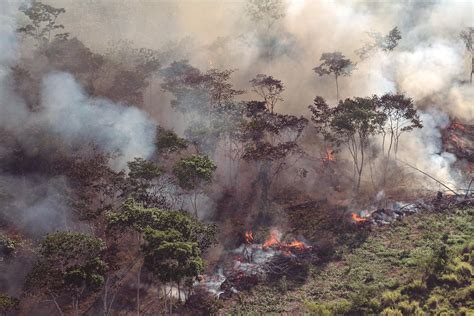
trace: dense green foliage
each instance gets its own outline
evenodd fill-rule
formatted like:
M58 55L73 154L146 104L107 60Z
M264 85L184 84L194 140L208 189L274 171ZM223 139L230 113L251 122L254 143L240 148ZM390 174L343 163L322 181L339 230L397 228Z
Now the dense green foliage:
M189 190L194 190L211 183L213 174L217 167L213 161L209 157L205 155L191 155L191 156L183 158L173 166L173 174L177 177L179 185L184 189Z
M41 243L39 250L39 257L27 279L26 288L33 290L43 289L49 292L57 293L59 295L66 292L70 292L76 295L85 288L92 289L98 288L104 281L103 277L107 267L102 258L105 245L102 240L93 236L85 234L73 232L59 232L47 235Z

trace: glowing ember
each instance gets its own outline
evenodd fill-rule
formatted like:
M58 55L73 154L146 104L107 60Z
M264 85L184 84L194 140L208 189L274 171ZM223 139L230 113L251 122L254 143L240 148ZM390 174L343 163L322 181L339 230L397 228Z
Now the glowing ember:
M464 132L465 128L463 125L462 125L456 122L452 123L451 127L455 129L463 130Z
M254 239L253 237L253 233L250 231L246 231L244 235L246 245L247 244L252 244Z
M360 217L360 216L355 213L352 213L352 218L355 222L359 223L366 222L367 220L367 218Z

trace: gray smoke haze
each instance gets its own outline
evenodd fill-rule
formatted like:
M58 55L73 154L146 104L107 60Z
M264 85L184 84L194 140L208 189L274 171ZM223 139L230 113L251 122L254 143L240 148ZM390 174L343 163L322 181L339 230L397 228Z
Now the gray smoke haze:
M258 73L266 73L282 80L286 86L284 101L276 107L280 112L308 115L307 106L316 95L321 95L331 103L335 103L334 79L330 76L318 77L312 70L323 52L340 51L358 64L351 77L340 79L341 98L401 91L414 99L426 122L423 131L404 135L400 150L400 158L416 164L441 180L454 182L450 167L456 158L442 152L440 131L446 124L431 123L453 119L468 123L474 122L473 87L465 84L468 62L463 45L458 36L461 29L473 23L473 1L422 1L400 2L283 0L284 17L269 26L251 19L246 10L246 1L148 1L106 0L96 1L44 0L48 4L65 8L67 12L57 21L64 24L68 31L94 50L105 52L112 41L129 40L136 46L164 50L172 43L179 51L176 56L189 58L191 64L205 70L212 68L225 68L238 69L233 78L237 88L249 89L248 81ZM169 97L160 90L159 81L155 80L150 85L146 94L145 108L161 125L183 131L187 122L168 108ZM366 33L373 31L385 34L396 25L402 31L402 39L398 47L392 52L377 51L367 59L361 61L354 52L370 39ZM118 143L107 143L112 133L118 130L111 126L97 139L106 150L118 148ZM148 151L145 146L134 144L127 153L140 147L144 156ZM61 124L51 124L57 131L69 135ZM76 142L80 137L74 137L73 127L67 141ZM255 98L250 92L243 98ZM83 105L96 101L78 101ZM58 92L58 96L66 97L67 93ZM146 135L144 129L135 135ZM77 114L81 118L91 114L85 114ZM89 137L87 133L81 133L81 137ZM140 115L128 114L136 118Z
M136 157L149 158L154 150L154 142L156 127L155 123L142 111L134 107L114 103L105 99L92 99L87 97L79 85L69 73L53 73L44 77L42 95L42 108L39 114L39 120L69 145L79 145L83 143L93 143L105 152L119 154L114 160L114 166L120 168L126 167L126 163Z
M16 94L12 74L12 68L17 63L20 53L18 45L17 26L18 10L23 1L0 1L0 128L14 138L24 150L34 152L38 147L45 146L40 150L48 150L48 142L44 143L44 136L53 143L57 138L64 145L71 147L92 144L104 152L112 154L111 167L119 170L126 167L126 162L136 157L148 158L154 152L155 123L146 113L131 105L117 104L105 99L93 99L88 97L72 75L65 73L47 73L42 80L41 103L37 111L30 111L20 96ZM0 194L8 205L1 210L4 219L15 223L15 227L33 238L58 229L86 230L77 221L77 217L70 208L66 192L70 189L68 182L64 177L48 177L35 174L12 175L0 173ZM0 160L12 154L12 148L0 146Z
M0 126L15 135L26 144L34 142L35 135L25 135L25 127L33 125L37 126L58 136L65 143L72 146L90 143L96 145L105 152L113 154L112 168L119 169L126 167L126 162L136 157L148 158L154 150L155 123L142 111L132 106L117 104L104 99L90 99L71 75L66 73L55 73L44 75L40 111L33 113L29 113L23 100L14 92L10 67L14 65L19 55L16 30L17 26L18 9L21 1L8 1L1 2L0 36Z

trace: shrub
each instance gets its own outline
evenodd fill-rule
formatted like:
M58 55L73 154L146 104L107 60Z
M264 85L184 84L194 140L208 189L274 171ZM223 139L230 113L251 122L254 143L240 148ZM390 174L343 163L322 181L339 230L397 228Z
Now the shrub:
M443 297L439 295L435 294L433 295L432 295L427 299L426 304L430 309L435 309L439 306L440 306L443 301Z
M455 272L459 279L468 282L470 281L473 275L473 272L472 267L469 263L465 262L460 262L456 265L455 270Z
M381 299L383 306L392 306L401 300L401 295L399 291L385 291L382 295Z
M383 310L380 315L383 316L403 316L402 312L398 310L391 307L388 307Z
M351 311L352 307L352 305L348 300L342 299L337 301L336 301L331 304L331 310L333 313L334 314L338 315L342 315L346 314Z
M407 301L403 301L397 304L397 309L401 311L405 315L419 315L417 316L425 315L425 313L420 307L418 302L414 301L411 302Z
M16 246L16 244L13 240L2 234L0 234L0 259L4 257L8 257L12 255L15 250Z
M403 294L407 294L411 296L418 296L418 297L422 296L427 293L427 288L425 283L421 280L414 280L403 288L402 293Z
M307 310L310 314L310 315L321 316L330 316L332 315L331 311L326 305L317 303L317 302L304 301L304 304Z
M456 274L452 273L448 273L450 274L445 274L440 277L439 280L442 283L451 286L457 286L461 283Z
M19 302L19 300L15 298L2 294L0 294L0 313L5 314L10 311L14 309L18 306Z

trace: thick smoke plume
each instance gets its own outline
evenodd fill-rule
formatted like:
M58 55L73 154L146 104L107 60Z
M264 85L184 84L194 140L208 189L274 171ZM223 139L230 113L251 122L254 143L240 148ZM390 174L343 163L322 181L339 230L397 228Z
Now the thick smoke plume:
M130 161L135 157L149 158L154 150L154 142L156 126L151 119L147 117L145 113L134 107L114 103L104 99L92 99L87 97L81 88L71 75L66 73L53 73L44 78L42 93L42 109L39 115L42 122L68 144L75 146L85 143L91 143L96 145L105 152L119 155L114 159L115 167L122 168L126 166L126 162Z

